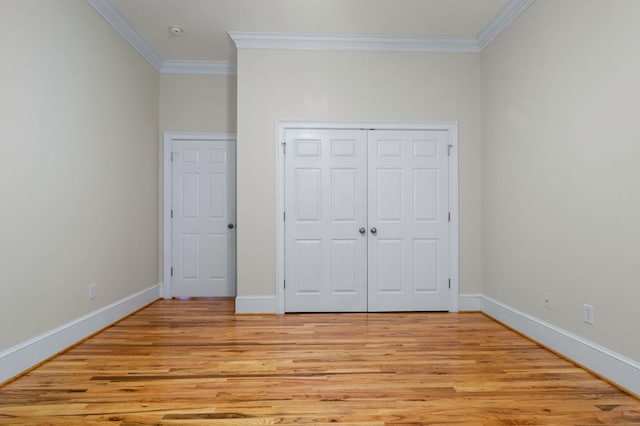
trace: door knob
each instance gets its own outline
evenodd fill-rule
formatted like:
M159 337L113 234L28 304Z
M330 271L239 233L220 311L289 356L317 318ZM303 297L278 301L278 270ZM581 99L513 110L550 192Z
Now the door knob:
M372 227L370 231L372 234L376 234L377 232L377 231L376 227Z
M366 230L364 227L361 227L359 230L360 234L365 234Z
M229 225L228 223L228 229L232 229L234 228L234 224L230 223Z

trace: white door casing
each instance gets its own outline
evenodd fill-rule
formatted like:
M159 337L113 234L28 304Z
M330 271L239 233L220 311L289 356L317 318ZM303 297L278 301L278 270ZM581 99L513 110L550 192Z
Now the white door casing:
M215 297L234 296L236 291L235 285L235 144L232 135L166 134L165 139L165 185L165 283L163 291L163 297Z
M332 130L333 125L326 123L324 129L311 122L309 126L298 123L281 125L280 134L288 152L279 161L285 170L281 177L287 220L280 229L286 238L277 251L284 263L279 276L287 279L287 285L280 294L279 312L291 311L346 311L457 310L457 156L448 156L457 146L457 125L450 123L420 123L409 126L388 125L389 130L364 131L345 128ZM368 249L363 252L362 239L352 238L363 227L366 235L359 234L368 244ZM363 186L362 174L368 169L368 177ZM367 269L363 291L362 268ZM368 157L363 165L363 152L368 150ZM368 200L363 206L363 192ZM338 127L347 127L346 123L338 123ZM357 287L345 284L358 282Z
M285 287L287 310L320 312L339 311L365 311L366 305L366 133L356 130L287 130L285 137L289 160L286 164L286 200L287 224L286 243L287 249L286 272L289 284Z

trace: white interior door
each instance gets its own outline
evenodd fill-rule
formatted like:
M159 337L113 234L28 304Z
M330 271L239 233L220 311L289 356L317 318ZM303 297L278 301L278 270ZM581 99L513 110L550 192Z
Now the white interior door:
M451 299L449 284L449 252L448 131L443 131L287 129L285 133L285 312L366 311L446 311L450 309Z
M310 130L286 130L286 190L285 251L285 307L288 312L366 311L366 226L366 132L352 130Z
M402 311L407 310L446 311L450 309L448 225L448 135L446 131L417 131L380 130L368 132L368 216L369 226L368 249L368 311Z
M235 296L235 146L231 140L174 140L172 151L172 262L173 272L171 286L172 297L218 297Z

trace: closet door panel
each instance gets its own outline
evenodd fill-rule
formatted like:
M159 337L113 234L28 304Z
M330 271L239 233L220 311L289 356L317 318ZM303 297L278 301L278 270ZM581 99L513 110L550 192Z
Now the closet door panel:
M447 131L419 131L382 130L368 132L368 219L369 225L368 248L368 311L450 310L450 291L448 285L448 157L447 153L448 135Z

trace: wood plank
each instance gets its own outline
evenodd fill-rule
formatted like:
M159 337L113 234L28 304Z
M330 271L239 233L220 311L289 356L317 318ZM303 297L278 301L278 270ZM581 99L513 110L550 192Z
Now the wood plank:
M388 424L510 425L521 424L553 425L640 424L640 402L603 381L479 313L461 314L431 313L261 315L234 316L232 299L160 300L0 389L0 424L37 424L208 425L317 424L345 423L364 426Z

